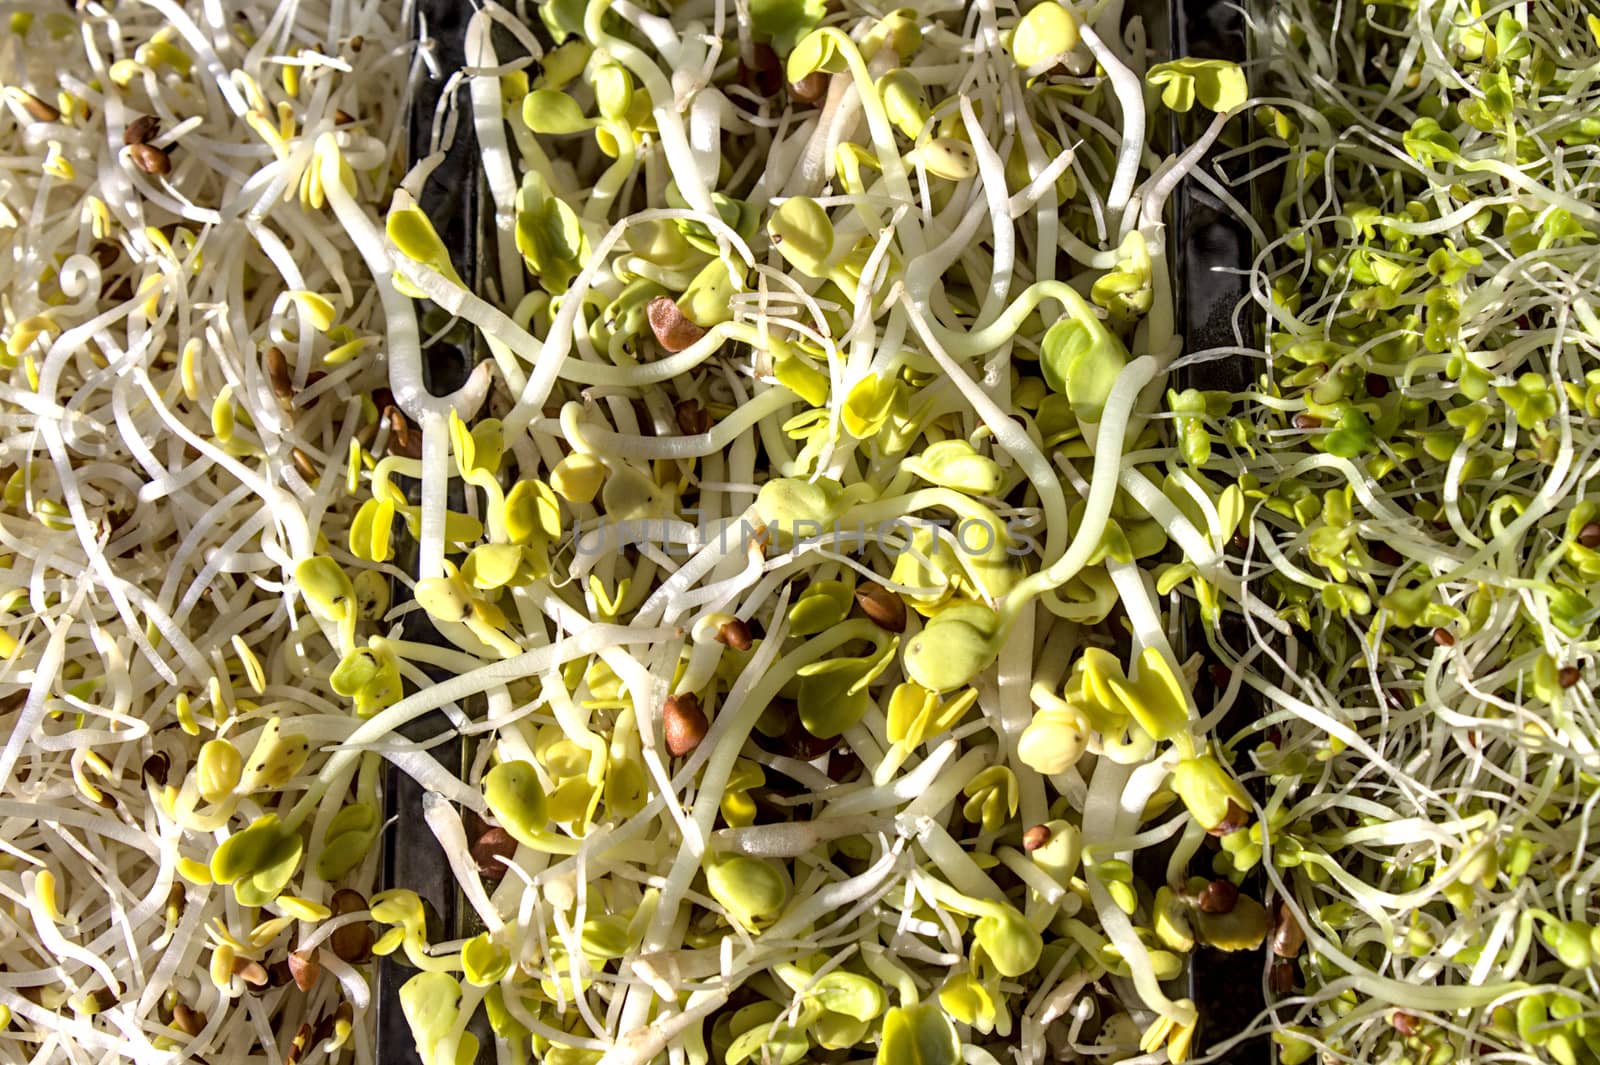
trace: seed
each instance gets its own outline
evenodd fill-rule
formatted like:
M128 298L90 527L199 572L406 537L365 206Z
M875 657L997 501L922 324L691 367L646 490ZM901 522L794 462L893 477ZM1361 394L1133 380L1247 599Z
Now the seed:
M712 424L709 413L697 400L689 399L677 403L674 410L679 431L685 435L701 435L708 432Z
M664 706L663 716L666 747L673 757L682 757L695 750L704 738L709 727L709 723L697 696L691 692L668 696Z
M1197 905L1201 911L1210 914L1230 914L1236 906L1239 895L1238 887L1229 880L1215 879L1206 884L1199 894Z
M41 122L57 122L61 117L58 109L28 92L21 92L21 103L24 109L35 119Z
M1294 963L1286 960L1275 960L1271 966L1269 972L1269 982L1272 993L1280 995L1286 995L1292 993L1296 984L1296 968Z
M1582 527L1577 535L1578 542L1584 547L1592 549L1600 547L1600 522L1589 522Z
M1413 1014L1397 1010L1390 1014L1389 1021L1393 1028L1402 1035L1408 1037L1416 1035L1420 1030L1422 1026L1421 1020Z
M342 109L336 109L334 117L336 125L347 125L355 122L355 118Z
M1436 627L1432 633L1432 638L1435 644L1442 647L1450 647L1454 645L1456 641L1455 636L1448 630L1442 627Z
M306 481L314 481L318 479L318 471L309 456L301 449L297 447L291 449L291 458L297 470Z
M157 752L147 758L143 764L143 774L150 779L158 786L165 786L170 768L170 758L165 752Z
M1274 954L1282 958L1293 958L1297 956L1305 941L1304 932L1291 910L1285 903L1280 901L1277 907L1277 920L1271 936L1271 949Z
M384 416L389 425L390 431L388 446L388 454L413 459L421 459L421 447L420 434L413 433L407 419L397 406L392 404L384 408Z
M137 168L146 173L159 176L168 175L171 170L170 158L166 152L149 144L140 143L130 146L130 157Z
M1047 845L1053 836L1051 829L1045 824L1036 824L1025 830L1022 838L1024 850L1030 852L1038 850Z
M206 1023L206 1017L180 1002L174 1005L172 1010L173 1020L173 1026L189 1037L196 1037L203 1031Z
M1390 392L1390 380L1380 374L1370 373L1365 376L1365 387L1370 397L1377 398L1383 398Z
M1233 800L1229 798L1227 811L1223 819L1213 828L1209 830L1209 834L1215 836L1224 836L1243 829L1249 823L1249 813Z
M351 37L349 42L349 46L352 52L360 52L364 46L364 35L357 34Z
M504 859L509 860L515 854L517 842L506 829L497 826L484 829L470 848L470 853L482 878L486 880L500 881L508 871Z
M859 756L847 747L839 746L832 753L827 770L829 778L836 783L845 783L857 776L863 770L863 764Z
M313 1042L314 1029L310 1023L306 1022L301 1024L291 1042L290 1048L284 1059L286 1065L297 1065Z
M1322 423L1320 419L1313 415L1305 413L1300 413L1295 415L1292 421L1293 426L1298 429L1307 430L1315 429L1320 427Z
M351 964L361 964L370 959L374 938L371 926L367 921L361 921L341 927L330 936L328 942L335 955L342 960Z
M828 90L828 76L820 71L815 71L798 81L788 84L788 91L792 100L799 104L814 105L823 99Z
M1403 557L1398 550L1386 543L1380 542L1375 542L1368 545L1369 552L1375 560L1389 566L1399 566L1403 561Z
M294 400L294 390L291 372L285 355L281 349L276 347L268 347L264 353L263 360L268 376L269 383L272 391L281 404L287 408Z
M749 626L743 619L734 618L721 625L718 629L715 637L717 641L737 651L748 651L752 645L752 636Z
M232 968L232 973L244 980L246 984L255 987L265 987L269 980L269 975L265 967L258 962L244 957L239 957L234 960Z
M666 351L673 353L682 351L701 339L705 334L705 330L687 318L672 297L663 295L652 299L647 306L647 318L657 340Z
M366 898L359 892L348 888L335 891L330 901L330 908L334 917L354 912L359 912L369 908Z
M866 582L855 589L856 602L864 614L879 628L892 633L903 633L906 627L907 611L904 601L899 595L874 582Z
M752 51L752 64L748 66L741 61L739 71L741 84L753 89L757 94L766 97L774 97L783 87L782 62L773 48L769 44L761 43L755 45Z
M840 742L838 737L824 738L818 737L805 728L796 711L790 715L783 739L786 753L797 760L810 762L829 752Z
M1581 672L1578 667L1569 665L1561 668L1558 672L1558 682L1562 688L1569 689L1575 686L1581 679Z
M146 144L158 135L160 128L160 119L156 116L147 114L139 117L130 122L125 128L123 138L125 145Z
M317 955L317 951L314 947L309 953L300 951L291 952L287 959L287 967L297 988L303 992L310 991L320 975L321 967Z

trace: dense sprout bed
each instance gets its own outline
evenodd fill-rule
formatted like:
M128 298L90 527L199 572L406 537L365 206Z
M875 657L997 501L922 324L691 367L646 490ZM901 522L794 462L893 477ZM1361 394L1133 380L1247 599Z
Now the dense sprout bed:
M1252 281L1254 306L1267 322L1259 383L1245 394L1173 397L1196 477L1242 487L1249 518L1226 567L1246 596L1179 569L1164 577L1217 622L1215 649L1264 703L1254 760L1265 805L1261 823L1224 841L1226 873L1260 866L1303 930L1307 951L1268 971L1282 1062L1593 1061L1600 1052L1593 901L1597 744L1594 685L1600 511L1594 498L1600 451L1594 261L1597 222L1595 119L1600 22L1588 4L1471 4L1451 1L1416 5L1263 4L1253 26L1261 59L1257 190L1263 247ZM1265 602L1279 622L1279 634L1239 612Z
M1261 946L1268 912L1231 882L1188 878L1191 858L1249 821L1249 801L1206 738L1223 705L1195 705L1193 661L1173 650L1183 619L1147 568L1174 538L1217 580L1244 501L1176 468L1159 402L1178 352L1163 225L1170 194L1246 93L1239 69L1221 62L1153 63L1144 25L1108 4L1080 16L1054 1L1018 13L987 3L882 11L854 4L689 2L664 9L598 0L539 4L533 27L492 4L474 15L467 34L469 110L441 112L438 129L472 123L492 204L485 279L465 285L425 213L400 194L379 231L357 206L329 196L375 272L397 278L387 299L394 398L420 440L419 457L387 456L361 482L367 498L339 550L382 562L409 536L420 550L416 597L447 643L429 651L341 628L337 686L372 716L355 738L368 741L442 706L476 751L463 781L423 756L401 761L433 792L425 812L482 932L429 945L418 899L397 894L381 949L404 949L419 972L400 993L420 1053L430 1063L471 1059L481 1007L503 1061L583 1062L1014 1061L1185 1057L1196 1051L1197 1010L1176 982L1196 941L1234 950ZM489 356L461 396L433 398L420 387L413 297L424 297L476 327ZM296 571L311 608L337 625L356 594L348 555L325 550ZM392 670L423 660L455 675L399 700ZM1173 110L1188 112L1202 139L1178 157L1161 144ZM394 477L421 478L421 510L408 509ZM1139 855L1153 856L1154 883L1134 877ZM348 746L321 773L347 772Z
M379 754L318 776L359 723L327 681L337 661L337 624L306 612L289 578L298 562L343 540L357 509L346 466L391 446L373 399L386 386L384 325L371 276L323 205L322 167L337 160L354 198L387 203L404 147L401 106L413 57L398 5L379 3L221 4L106 3L11 5L0 39L0 335L2 462L0 733L0 1060L281 1062L341 1053L371 1062L368 899L377 868ZM374 627L387 609L387 577L374 566L360 576L359 625Z

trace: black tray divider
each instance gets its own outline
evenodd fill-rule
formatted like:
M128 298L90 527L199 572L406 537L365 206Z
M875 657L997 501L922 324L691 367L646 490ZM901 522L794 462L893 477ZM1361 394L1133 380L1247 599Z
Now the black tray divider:
M423 821L423 787L391 764L385 773L382 888L411 888L424 902L431 940L459 938L468 914L445 855ZM475 287L481 276L481 215L484 199L467 87L460 80L453 86L461 116L444 159L428 177L417 199L451 254L457 274ZM429 153L435 115L452 76L465 66L465 32L474 7L458 0L416 0L412 16L413 37L431 52L411 101L408 128L408 161L413 164ZM423 355L424 382L434 394L446 394L462 385L478 360L473 330L459 324L436 336L447 321L435 306L425 301L418 302L423 337L431 340ZM420 1065L409 1026L398 1001L399 988L415 973L399 955L379 959L375 1006L377 1014L376 1060L383 1065ZM405 738L419 742L431 739L450 727L443 713L435 710L398 730ZM402 639L441 644L442 640L423 611L412 611L402 619ZM464 770L465 745L458 737L430 748L433 756L455 773ZM403 569L415 572L416 544L405 539L395 563ZM487 1025L472 1026L482 1045L481 1059L495 1060ZM464 509L462 485L451 483L449 506ZM409 588L394 581L395 604L409 598ZM423 667L434 682L445 678L444 670ZM416 497L418 483L406 480L407 494Z
M1243 220L1201 183L1188 177L1175 192L1172 246L1175 308L1186 354L1235 345L1235 312L1248 293L1247 271L1252 263L1252 235ZM1200 1009L1201 1025L1193 1045L1198 1054L1246 1030L1264 1008L1262 951L1228 952L1197 946L1189 969L1190 995ZM1215 0L1172 0L1171 49L1174 56L1231 60L1245 65L1248 58L1245 20L1240 6ZM1177 387L1237 392L1246 387L1253 373L1248 357L1235 355L1186 366L1177 373ZM1270 1039L1260 1034L1232 1048L1223 1059L1231 1065L1267 1065L1272 1059ZM1219 725L1219 734L1231 737L1247 727L1259 716L1259 707L1243 692ZM1187 652L1204 651L1209 643L1197 610L1191 610L1186 633ZM1174 122L1174 146L1181 151L1204 121L1187 114ZM1266 884L1257 871L1243 881L1247 893L1258 897ZM1219 142L1199 165L1215 170L1214 156L1227 147ZM1208 847L1196 860L1204 860L1211 852Z

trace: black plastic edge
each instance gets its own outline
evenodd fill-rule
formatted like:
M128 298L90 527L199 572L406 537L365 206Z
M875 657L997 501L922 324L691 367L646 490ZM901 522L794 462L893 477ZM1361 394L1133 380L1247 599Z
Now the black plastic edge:
M1253 258L1252 237L1244 221L1192 177L1181 184L1174 201L1174 298L1186 354L1235 345L1234 315L1249 291L1246 274ZM1190 994L1200 1010L1201 1024L1193 1046L1202 1053L1246 1030L1264 1010L1263 957L1259 950L1230 953L1202 947L1195 950L1190 967ZM1174 0L1172 51L1177 56L1248 62L1245 20L1240 6L1211 0ZM1253 375L1249 360L1244 356L1230 356L1187 366L1178 375L1181 387L1238 392L1245 388ZM1272 1059L1270 1038L1261 1034L1230 1048L1224 1059L1231 1065L1267 1065ZM1244 694L1229 711L1219 730L1229 736L1249 726L1259 713L1258 707ZM1176 147L1180 150L1201 126L1188 116L1176 125ZM1198 615L1190 618L1189 649L1202 650L1208 645ZM1247 892L1258 895L1263 886L1258 875L1245 879ZM1215 166L1209 158L1200 165Z
M460 932L462 902L446 857L423 821L423 787L391 764L385 773L382 887L415 890L429 912L429 939L454 939ZM451 253L456 272L471 284L478 280L481 178L472 123L466 119L457 124L453 143L423 187L417 200ZM413 91L408 118L408 162L413 164L429 153L436 113L451 75L465 67L465 31L474 8L457 0L413 0L410 24L418 49L425 53ZM415 972L400 959L390 957L379 960L376 996L376 1060L384 1065L421 1065L410 1029L399 1002L399 989ZM476 361L470 331L454 328L428 346L424 354L424 377L429 389L442 394L460 386ZM433 711L399 729L405 738L422 742L449 728L444 715ZM402 638L421 642L442 642L424 613L415 610L403 618ZM457 739L434 746L430 753L453 772L460 770L464 745ZM441 326L443 316L430 304L422 303L419 318L425 339ZM463 118L471 113L465 84L454 87ZM407 542L411 550L395 560L403 569L414 570L416 545ZM409 599L409 589L394 581L395 603ZM460 507L460 485L453 485L451 506ZM443 671L427 670L431 680L443 680ZM408 493L415 494L416 482L407 483Z

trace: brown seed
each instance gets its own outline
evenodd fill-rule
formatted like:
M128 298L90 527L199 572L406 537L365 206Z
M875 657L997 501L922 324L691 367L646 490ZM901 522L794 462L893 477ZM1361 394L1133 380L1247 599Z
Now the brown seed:
M294 398L294 389L291 371L286 356L279 347L268 347L263 356L263 363L267 372L269 384L274 395L285 408L291 405Z
M1415 1035L1422 1029L1422 1020L1413 1014L1404 1011L1396 1010L1389 1015L1389 1021L1393 1028L1403 1036L1409 1037Z
M358 912L369 909L367 900L361 893L354 890L345 888L335 891L330 901L330 908L333 916L340 916L349 913Z
M782 60L768 43L759 43L753 47L751 63L747 65L741 60L739 68L739 82L764 97L774 97L784 88Z
M1036 824L1025 830L1022 839L1024 850L1030 852L1038 850L1048 844L1052 838L1053 834L1050 828L1043 824Z
M36 120L42 122L58 122L61 116L58 109L26 91L20 93L22 107Z
M1209 830L1209 834L1215 836L1224 836L1245 828L1249 822L1249 813L1230 798L1227 811L1222 821L1213 828Z
M1277 920L1271 936L1271 949L1274 954L1282 958L1293 958L1297 956L1305 941L1304 932L1292 911L1285 903L1280 901L1277 906Z
M192 1038L198 1036L204 1029L206 1020L204 1016L181 1002L174 1005L172 1012L173 1018L173 1027Z
M1454 635L1449 630L1442 627L1436 627L1432 632L1432 638L1435 644L1442 647L1449 647L1454 646L1456 639Z
M486 880L500 881L507 872L507 866L501 859L508 860L513 857L517 848L517 842L506 829L497 826L484 829L470 848L470 853L482 878Z
M704 738L709 727L709 722L696 695L692 693L683 693L667 697L663 710L664 733L667 750L674 757L682 757L695 750Z
M1286 960L1275 960L1269 970L1269 981L1270 987L1274 994L1285 995L1292 993L1296 985L1296 967L1294 963Z
M357 120L354 117L342 109L336 109L334 116L335 124L339 126L351 124Z
M697 400L689 399L676 404L674 410L677 424L681 433L685 435L702 435L709 431L712 423L709 413Z
M167 782L170 765L170 758L165 752L156 752L145 760L142 767L144 776L150 779L158 786L164 786Z
M1320 419L1314 415L1306 413L1300 413L1295 415L1292 421L1293 426L1298 429L1307 430L1315 429L1320 427L1322 423Z
M795 710L789 718L783 738L785 754L800 761L811 762L821 757L836 747L840 741L839 737L821 738L810 732L804 725Z
M397 406L391 404L384 409L384 416L389 426L390 432L387 449L389 455L415 459L421 459L421 445L420 434L413 432L407 419Z
M1239 895L1239 888L1227 879L1216 879L1209 882L1200 892L1196 904L1201 911L1210 914L1230 914L1236 906Z
M156 116L147 114L139 117L130 122L125 128L123 138L125 145L146 144L158 135L160 128L160 119Z
M349 46L352 52L360 52L364 46L364 35L357 34L351 37L349 42Z
M170 158L166 152L148 144L141 143L130 146L130 157L137 168L146 173L159 176L168 175L171 170Z
M317 469L308 455L301 449L297 447L291 450L291 458L294 465L303 478L309 482L317 480L319 476Z
M751 648L753 641L751 631L747 623L741 619L735 617L719 626L715 637L717 641L737 651L746 651Z
M1372 398L1383 398L1390 392L1390 382L1388 378L1376 373L1368 373L1365 378L1365 389Z
M647 306L647 317L653 333L660 344L666 351L673 353L682 351L704 337L706 331L688 318L670 296L663 295L652 299Z
M291 1042L288 1052L285 1056L284 1061L285 1065L298 1065L312 1044L314 1032L312 1025L308 1022L301 1024Z
M1592 549L1600 547L1600 522L1589 522L1580 529L1577 535L1577 540L1582 546Z
M1370 553L1375 560L1386 565L1395 566L1401 565L1404 557L1391 545L1381 542L1374 542L1367 545Z
M343 961L352 964L362 964L370 959L374 938L371 925L364 920L340 928L329 936L328 943L334 954Z
M310 952L296 951L289 954L287 960L288 970L297 988L303 992L308 992L314 987L320 975L321 967L317 955L317 951L314 947Z
M790 98L796 103L814 105L821 101L827 93L829 84L828 76L820 71L815 71L798 81L789 83L788 90Z
M254 987L264 987L268 984L269 976L267 969L257 961L243 957L235 958L232 968L233 974L239 976L245 983Z
M855 599L863 614L881 629L893 633L904 633L907 621L907 609L903 600L899 595L874 582L866 582L855 589Z
M828 777L836 783L845 783L856 777L864 768L860 757L847 747L841 745L833 750L827 770Z
M1562 688L1569 689L1575 686L1581 679L1581 672L1578 667L1569 665L1561 668L1558 672L1558 682Z

